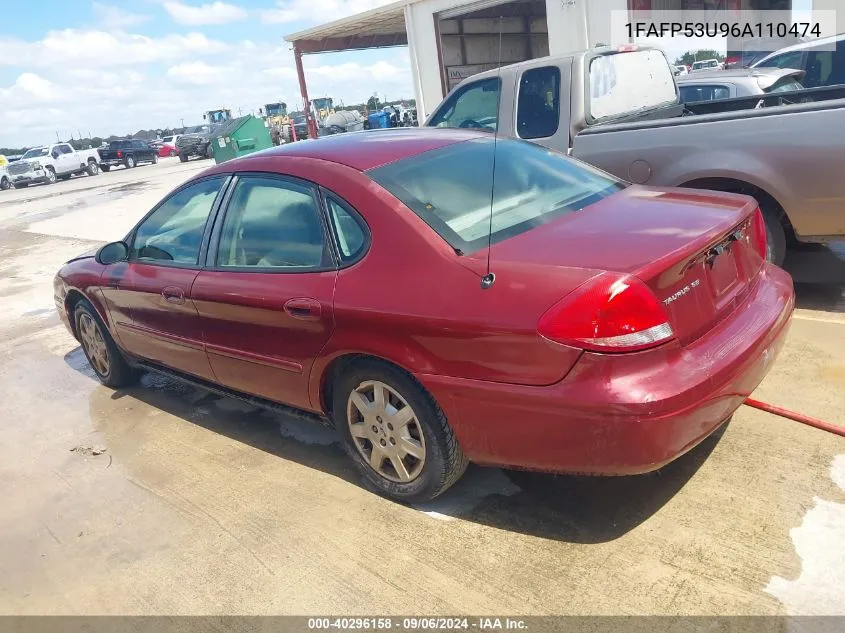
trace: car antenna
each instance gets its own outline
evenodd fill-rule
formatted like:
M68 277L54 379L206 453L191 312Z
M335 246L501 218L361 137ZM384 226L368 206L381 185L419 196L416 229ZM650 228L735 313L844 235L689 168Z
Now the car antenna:
M496 277L491 268L492 226L493 222L495 190L496 154L501 98L501 70L502 48L503 16L499 16L499 46L497 68L497 101L493 145L493 154L491 180L491 188L490 211L488 231L488 239L487 262L486 274L481 279L481 289L489 289L494 284Z

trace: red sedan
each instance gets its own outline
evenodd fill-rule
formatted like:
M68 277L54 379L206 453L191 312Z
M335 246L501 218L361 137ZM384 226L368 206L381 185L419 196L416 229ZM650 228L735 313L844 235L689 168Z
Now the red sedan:
M492 137L479 131L411 128L346 134L279 147L210 168L173 191L122 240L65 264L55 279L55 304L102 382L114 388L135 380L139 367L164 372L225 393L328 418L341 433L349 454L366 478L392 498L417 501L436 497L460 478L469 462L551 471L617 475L649 472L682 455L723 424L765 377L784 340L795 303L790 276L765 261L765 228L755 201L750 197L683 189L664 190L632 186L567 157L526 142Z

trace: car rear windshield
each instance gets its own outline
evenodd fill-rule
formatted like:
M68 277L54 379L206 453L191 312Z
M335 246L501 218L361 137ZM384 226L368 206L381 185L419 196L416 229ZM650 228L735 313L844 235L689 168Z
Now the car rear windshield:
M545 224L563 215L577 211L624 188L624 183L605 173L556 152L526 141L489 138L471 140L422 153L369 171L368 175L412 210L454 248L465 254L487 246L489 232L491 242L495 243ZM495 151L495 177L492 171Z
M116 141L112 141L108 144L110 149L117 149L128 148L132 146L132 141L128 140L118 140Z
M587 112L593 120L598 120L622 116L641 110L653 108L677 102L676 86L673 72L665 56L661 51L652 49L624 52L601 55L592 59L589 63L587 106Z

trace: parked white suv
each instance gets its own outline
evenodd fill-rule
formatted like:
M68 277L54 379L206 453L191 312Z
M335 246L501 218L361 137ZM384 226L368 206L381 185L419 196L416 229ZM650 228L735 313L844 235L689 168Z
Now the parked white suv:
M85 173L91 176L97 175L100 171L99 167L100 157L97 149L82 150L76 151L67 143L60 143L51 145L32 148L25 153L20 160L9 164L7 169L12 185L16 188L22 188L35 183L45 183L52 184L58 179L69 179L72 175Z

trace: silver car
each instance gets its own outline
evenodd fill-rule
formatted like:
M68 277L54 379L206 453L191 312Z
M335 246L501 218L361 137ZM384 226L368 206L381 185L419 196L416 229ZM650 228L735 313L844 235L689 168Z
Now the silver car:
M704 71L676 77L676 81L679 88L681 102L690 103L701 101L736 98L799 90L803 89L802 80L805 73L801 70L773 68L744 68L725 70Z

